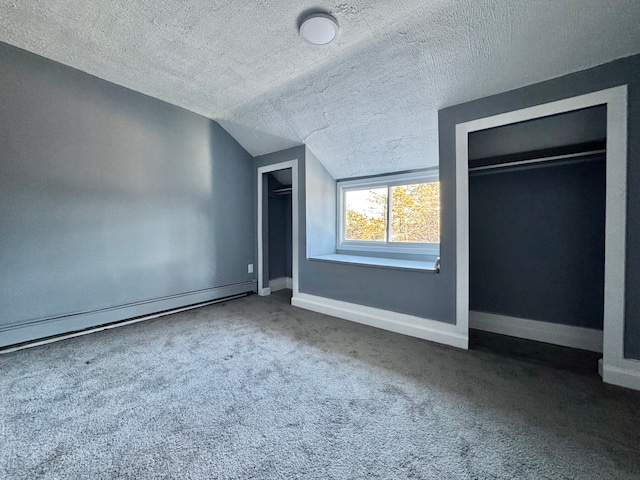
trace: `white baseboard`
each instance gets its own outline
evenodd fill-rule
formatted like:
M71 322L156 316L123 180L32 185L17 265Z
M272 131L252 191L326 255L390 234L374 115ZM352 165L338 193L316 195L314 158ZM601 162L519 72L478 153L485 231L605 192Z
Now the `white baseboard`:
M288 277L280 277L275 279L269 280L269 288L271 292L278 291L287 288L292 290L292 278Z
M603 330L598 330L526 319L475 311L469 311L469 328L547 343L597 352L603 352Z
M267 288L258 289L258 292L257 292L259 296L267 296L271 294L271 290L269 287L265 287Z
M468 349L468 334L459 332L455 325L414 316L341 301L316 296L303 293L299 293L292 298L292 305L301 308L391 331L464 349Z
M602 366L602 377L604 382L615 385L636 390L640 390L640 360L624 359L620 367L608 365L605 362Z

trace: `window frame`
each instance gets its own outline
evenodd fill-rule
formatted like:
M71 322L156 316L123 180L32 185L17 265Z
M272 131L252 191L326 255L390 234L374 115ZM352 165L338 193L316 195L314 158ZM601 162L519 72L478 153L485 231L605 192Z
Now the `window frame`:
M439 171L436 169L427 171L385 175L349 180L341 180L337 182L337 219L338 223L336 243L338 250L367 252L418 255L431 255L438 256L440 252L440 243L424 243L394 242L390 241L392 220L392 212L390 188L395 186L437 182L439 178ZM345 196L347 191L372 189L387 187L387 211L386 234L387 240L383 242L351 240L345 240Z

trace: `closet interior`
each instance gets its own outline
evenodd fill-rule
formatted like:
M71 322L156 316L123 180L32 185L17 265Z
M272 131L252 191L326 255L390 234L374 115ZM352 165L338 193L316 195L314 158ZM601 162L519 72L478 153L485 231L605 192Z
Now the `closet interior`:
M292 271L292 172L290 168L272 172L267 175L268 179L268 278L271 291L275 291L287 288L287 284L291 285Z
M606 106L599 106L471 133L469 137L469 151L470 311L598 330L603 329L604 289L606 123Z

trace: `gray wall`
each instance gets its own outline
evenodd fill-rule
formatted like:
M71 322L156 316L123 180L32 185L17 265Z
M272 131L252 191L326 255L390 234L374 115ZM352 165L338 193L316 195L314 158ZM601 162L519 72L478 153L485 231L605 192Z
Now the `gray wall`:
M208 119L15 48L0 43L0 289L0 346L184 305L253 289L253 274L247 274L247 264L254 261L255 230L251 213L255 210L252 159L222 128Z
M305 293L397 312L449 323L455 323L455 273L448 262L453 252L454 245L450 242L441 246L442 269L440 273L413 271L372 266L354 265L317 261L305 258L301 264L300 291ZM324 196L315 195L306 197L309 202L329 204L334 213L336 208L335 182L316 159L307 157L307 185L315 185L315 192L325 191ZM441 238L444 243L450 237L453 226L451 219L443 218L441 226ZM452 178L452 166L445 166L440 169L441 181ZM449 204L453 199L450 191L442 190L443 207ZM331 229L331 237L335 243L335 214L333 215ZM316 221L310 224L307 217L307 236L312 230L316 236L317 231L308 227L320 223ZM307 214L313 214L313 210L307 208ZM324 190L316 185L326 185Z
M306 148L305 164L306 172L305 180L306 220L306 227L307 239L306 248L307 256L331 254L336 252L336 220L337 212L336 208L337 196L336 182L310 149Z
M591 328L602 329L604 301L604 233L605 211L605 167L604 156L600 156L600 160L577 164L503 172L469 177L470 270L469 281L470 309L541 321Z
M589 162L562 165L556 162L539 164L534 167L519 167L471 173L469 178L470 268L469 283L470 309L554 323L601 329L603 324L604 292L605 155L588 156ZM552 152L588 146L595 142L603 149L606 138L606 106L599 106L577 111L472 133L469 137L470 166L475 159L482 158L482 165L499 163L520 152Z
M317 245L326 245L315 254L327 253L326 242L335 242L335 212L335 196L335 181L307 148L301 146L283 151L254 158L255 168L294 159L299 159L299 269L299 286L300 292L418 316L451 323L455 322L454 309L455 278L453 270L448 267L440 273L433 273L316 261L307 258L307 238L312 234L321 236ZM443 229L451 233L453 222L443 218ZM450 258L453 248L451 243L443 249L446 257ZM446 178L454 173L451 167L444 167ZM313 194L306 193L310 185ZM449 203L452 199L450 193L446 199Z
M636 55L587 70L534 85L441 110L439 114L439 137L441 174L444 166L451 165L451 175L441 176L442 188L448 190L453 196L453 202L443 203L443 219L454 219L455 205L455 176L455 124L488 116L495 115L625 84L629 86L628 109L628 148L627 211L628 221L627 230L625 320L625 355L631 358L640 359L640 223L633 220L640 216L640 118L640 56ZM443 244L455 244L455 229L443 240ZM454 251L448 258L449 265L454 268L455 260Z

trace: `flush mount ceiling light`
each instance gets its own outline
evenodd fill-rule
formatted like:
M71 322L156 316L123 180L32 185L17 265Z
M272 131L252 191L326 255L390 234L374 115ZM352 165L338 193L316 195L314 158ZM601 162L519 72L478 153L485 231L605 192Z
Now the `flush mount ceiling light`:
M309 43L315 45L325 45L331 43L337 37L339 29L337 22L333 17L325 13L316 13L309 15L302 20L299 30L301 36Z

